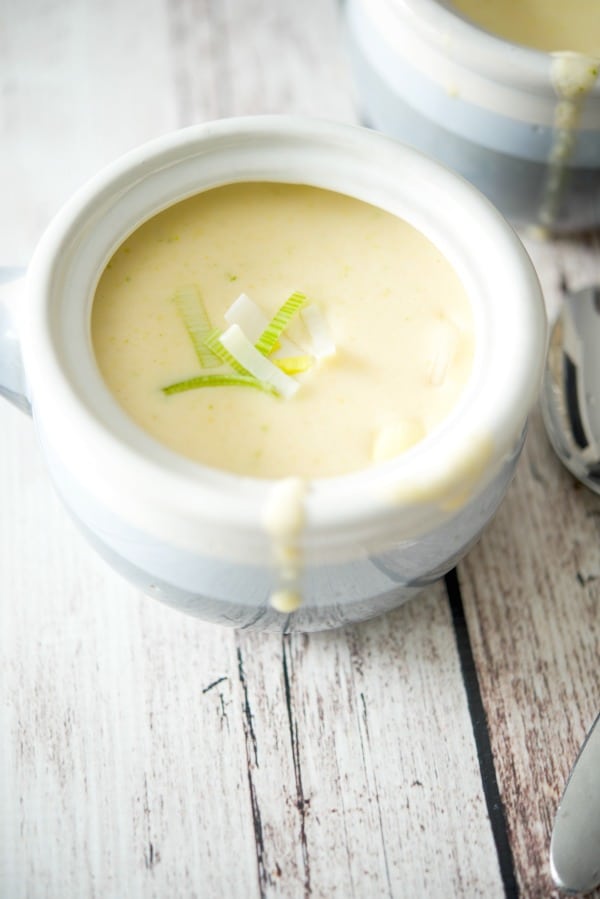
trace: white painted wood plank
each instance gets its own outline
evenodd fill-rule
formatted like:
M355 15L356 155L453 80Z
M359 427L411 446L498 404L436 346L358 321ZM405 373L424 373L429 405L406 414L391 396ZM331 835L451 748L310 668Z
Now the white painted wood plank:
M301 5L294 0L279 0L275 3L266 3L261 0L223 0L217 3L206 0L176 0L168 4L167 14L173 50L173 65L177 87L178 125L187 125L200 120L222 116L284 113L305 115L351 122L355 118L340 30L339 5L335 0L306 0Z
M46 3L42 0L4 1L0 31L0 52L3 89L1 96L0 194L1 198L0 264L26 263L49 220L71 193L105 164L132 147L176 126L170 43L164 37L168 30L165 5L159 0L129 0L125 4L112 0L99 4L91 0Z
M293 639L286 656L292 704L292 722L299 746L297 765L302 774L302 791L307 803L304 827L312 861L311 873L324 896L502 896L498 865L474 755L472 730L455 652L449 612L442 585L437 585L415 602L390 615L346 631L338 640L324 635ZM320 855L313 848L324 843L327 851Z
M231 713L237 667L231 636L144 598L105 568L83 541L53 495L36 448L31 424L24 419L4 430L3 470L2 497L11 513L1 516L0 544L3 550L0 601L0 635L2 767L0 777L0 894L10 896L135 896L252 895L246 884L255 882L254 838L248 801L241 715ZM13 413L3 406L2 423ZM227 863L234 852L237 865Z

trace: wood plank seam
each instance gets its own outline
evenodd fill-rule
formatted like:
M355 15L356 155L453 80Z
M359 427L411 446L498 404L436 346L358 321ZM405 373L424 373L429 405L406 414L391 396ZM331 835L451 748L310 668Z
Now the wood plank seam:
M506 813L500 794L491 745L487 719L483 702L464 610L458 575L455 567L444 578L450 609L462 676L472 725L484 795L497 854L501 877L507 899L518 899L520 892L517 880L515 864L508 834Z
M381 809L379 798L379 786L375 776L375 794L377 813L386 878L390 899L393 899L393 890L386 843L385 839ZM361 690L359 694L361 705L361 713L363 727L359 729L359 735L361 748L363 767L366 771L368 767L363 740L363 728L369 752L371 752L371 743L369 729L367 709L367 705L364 693Z
M266 899L268 887L272 885L267 866L262 821L257 791L253 776L253 766L258 767L258 756L256 735L254 731L248 691L248 684L245 675L241 648L237 646L237 653L238 675L243 694L242 719L246 748L246 766L253 827L255 840L258 881L260 899Z
M284 635L282 639L282 660L284 689L291 747L296 790L296 804L300 818L300 840L304 873L304 894L307 898L312 893L310 862L306 832L306 818L310 801L304 794L301 768L297 721L294 713L291 694L291 672L292 662L290 652L291 635Z

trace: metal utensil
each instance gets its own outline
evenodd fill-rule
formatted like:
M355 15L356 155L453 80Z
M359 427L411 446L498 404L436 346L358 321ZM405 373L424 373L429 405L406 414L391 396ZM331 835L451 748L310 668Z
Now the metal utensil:
M551 873L556 886L568 893L588 892L600 884L600 714L587 736L572 769L557 811L551 840L550 855Z
M571 473L593 491L600 494L600 287L589 287L565 297L561 314L554 327L551 336L541 397L541 410L548 437L559 458Z
M591 490L600 494L600 287L590 287L566 296L560 315L551 334L541 398L541 410L548 437L558 457L570 472ZM556 814L550 849L551 874L557 887L568 893L588 892L600 883L600 734L600 715L590 731L572 769Z

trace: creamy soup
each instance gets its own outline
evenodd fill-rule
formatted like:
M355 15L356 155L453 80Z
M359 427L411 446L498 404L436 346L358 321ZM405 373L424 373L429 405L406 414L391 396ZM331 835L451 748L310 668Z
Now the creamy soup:
M473 366L474 328L470 302L453 268L431 242L403 220L356 199L312 187L262 183L245 183L216 188L174 205L137 229L114 254L97 285L92 314L92 343L104 379L119 403L141 427L173 450L209 466L259 478L307 478L340 475L394 457L422 439L446 417L458 401ZM223 332L235 333L244 346L253 350L264 325L293 294L299 299L299 308L291 311L280 336L261 353L260 376L243 371L235 340L228 344ZM207 327L227 344L234 352L233 363L214 356L205 341ZM242 316L232 327L232 306L242 293Z
M600 55L600 0L453 0L453 6L471 20L485 29L507 40L547 52L568 50L588 55Z

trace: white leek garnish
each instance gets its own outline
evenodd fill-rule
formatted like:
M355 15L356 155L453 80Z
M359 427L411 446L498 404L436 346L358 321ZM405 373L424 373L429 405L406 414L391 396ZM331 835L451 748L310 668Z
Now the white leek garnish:
M250 341L254 344L258 342L261 336L269 328L269 320L263 309L246 294L242 293L227 310L224 316L229 325L238 324ZM299 354L300 350L290 339L281 334L279 338L273 345L268 355L273 357L277 354L281 356L294 356Z
M192 285L179 289L173 298L203 368L220 366L230 369L183 380L162 389L168 395L205 386L250 386L287 398L293 397L301 385L291 376L305 371L313 364L314 357L300 349L283 334L296 314L306 307L308 302L304 294L295 291L269 320L261 308L245 294L241 294L224 315L230 327L224 332L213 328L197 288ZM321 358L336 351L325 322L317 308L310 306L306 323Z
M200 363L203 368L217 367L220 361L207 345L205 341L211 330L211 324L198 289L192 284L179 289L173 297L173 301L181 317L192 342L195 351Z
M220 337L220 342L243 368L258 379L272 385L283 397L288 398L292 397L300 386L298 382L284 373L257 349L243 332L239 325L233 324Z
M229 325L237 324L252 343L255 344L269 323L269 319L260 306L257 305L247 294L242 293L226 311L224 317Z
M313 303L302 309L301 316L311 338L312 344L311 348L314 355L317 359L323 359L331 356L335 354L336 348L329 329L327 321L316 304Z

